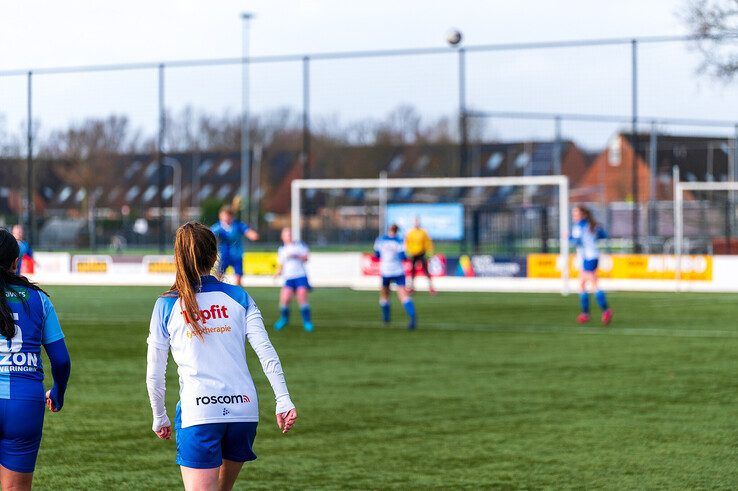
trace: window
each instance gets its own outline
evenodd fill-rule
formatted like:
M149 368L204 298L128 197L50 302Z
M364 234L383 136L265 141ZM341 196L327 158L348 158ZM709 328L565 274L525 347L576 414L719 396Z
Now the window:
M404 160L402 156L400 155L396 155L390 162L388 166L388 171L393 173L399 171L403 164Z
M71 195L72 194L72 190L70 186L65 186L60 192L58 196L59 203L64 203Z
M202 200L209 197L211 194L213 187L211 184L205 184L200 190L197 195L199 200Z
M530 161L530 156L527 152L523 152L516 157L515 162L515 166L520 169L520 168L524 168Z
M87 194L85 189L82 188L78 190L75 196L75 200L78 204L79 203L86 197L86 193Z
M217 171L218 175L223 176L231 169L232 165L232 161L228 159L226 159L220 163L217 169Z
M162 198L165 200L169 200L173 195L173 185L170 184L166 186L162 192Z
M158 166L158 164L156 161L152 161L147 167L145 171L145 176L147 179L152 177L157 170Z
M130 202L131 201L135 199L138 195L140 191L140 190L139 186L135 185L134 186L130 188L127 192L125 196L126 201Z
M231 191L231 185L227 184L221 186L217 193L217 197L222 200L226 198L229 194Z
M198 173L201 176L203 176L209 172L213 165L213 161L209 159L204 161L199 164Z
M146 190L143 195L142 198L144 202L148 203L157 193L157 186L153 185L150 185Z
M494 152L488 159L486 163L487 168L490 172L499 169L504 159L503 153L499 152Z
M129 166L128 166L123 177L127 180L131 179L140 169L142 166L141 162L137 161L135 161Z

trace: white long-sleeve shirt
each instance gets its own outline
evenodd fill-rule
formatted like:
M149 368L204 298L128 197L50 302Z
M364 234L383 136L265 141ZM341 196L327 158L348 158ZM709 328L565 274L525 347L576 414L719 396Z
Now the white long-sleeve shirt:
M282 413L293 408L279 358L266 332L260 311L248 294L241 288L220 282L211 276L204 276L200 292L196 296L200 312L195 314L199 319L203 340L194 332L189 313L184 312L183 305L176 296L158 298L152 316L148 341L147 372L147 387L154 417L154 431L169 425L164 404L166 363L169 349L178 367L182 428L200 424L242 421L258 422L258 401L255 387L246 363L245 341L252 346L272 387L276 401L276 413Z

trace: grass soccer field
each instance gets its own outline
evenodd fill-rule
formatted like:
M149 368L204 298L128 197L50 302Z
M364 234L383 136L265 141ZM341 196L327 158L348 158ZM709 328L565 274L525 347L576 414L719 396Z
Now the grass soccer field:
M738 488L738 447L736 354L738 350L738 295L616 293L610 296L616 315L611 328L575 326L576 295L443 293L435 298L417 294L420 330L406 333L400 305L393 304L394 326L380 328L376 293L324 288L312 296L317 331L308 335L297 324L271 337L282 359L300 420L291 434L281 436L274 423L272 393L252 351L249 362L260 393L261 421L255 448L259 460L245 466L237 487L254 489L603 488ZM48 415L35 480L37 489L176 489L181 487L178 468L174 463L175 443L159 441L150 430L151 418L145 386L145 341L151 307L160 289L152 288L49 287L66 333L74 368L63 412ZM250 292L260 306L269 325L275 320L277 290L256 288ZM168 402L171 418L177 397L176 372L170 361Z

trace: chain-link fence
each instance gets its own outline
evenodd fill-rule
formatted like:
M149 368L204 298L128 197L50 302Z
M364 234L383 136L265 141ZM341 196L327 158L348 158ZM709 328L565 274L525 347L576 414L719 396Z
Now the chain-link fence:
M699 58L689 38L671 37L540 43L182 61L126 65L39 69L0 72L0 218L6 223L27 223L29 239L43 247L165 247L179 223L192 218L212 220L222 202L242 207L244 217L271 239L288 215L291 180L298 177L325 178L377 177L383 170L393 177L543 175L564 173L570 178L573 201L590 204L611 232L614 246L652 251L666 250L673 232L671 167L678 166L685 180L736 180L736 88L698 76ZM555 193L520 190L505 198L506 216L500 215L499 195L467 212L477 227L467 242L483 248L504 237L536 241L538 250L556 246ZM730 241L735 225L734 193L687 197L687 206L706 211L710 227L695 232L695 242L713 246L713 235ZM305 212L320 215L320 205Z

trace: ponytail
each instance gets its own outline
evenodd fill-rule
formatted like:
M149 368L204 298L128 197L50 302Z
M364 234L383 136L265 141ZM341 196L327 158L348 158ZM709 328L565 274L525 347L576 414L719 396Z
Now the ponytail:
M15 260L20 260L19 255L20 251L17 241L13 235L5 229L0 229L0 334L8 340L14 338L16 334L16 322L14 318L7 299L8 296L17 296L27 310L28 306L27 299L16 290L13 286L19 286L23 288L44 292L39 286L33 283L25 277L16 274L14 268Z
M204 341L199 316L199 308L196 297L201 287L201 275L205 272L209 272L213 267L217 259L217 241L211 230L199 222L188 222L177 230L175 238L175 261L176 271L175 282L167 293L179 295L181 310L188 315L182 316L188 321L194 333L199 339Z
M584 219L587 223L590 231L594 232L598 225L598 224L594 218L592 213L590 209L583 206L576 206L584 217Z

